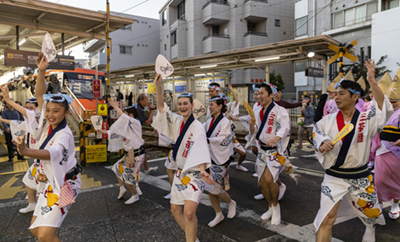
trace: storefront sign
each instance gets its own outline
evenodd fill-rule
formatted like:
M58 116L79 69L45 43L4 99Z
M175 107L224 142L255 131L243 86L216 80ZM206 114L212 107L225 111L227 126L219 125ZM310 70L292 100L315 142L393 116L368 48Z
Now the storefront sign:
M107 161L107 145L87 145L86 148L86 163L90 163L105 162Z
M5 49L4 60L5 66L19 66L37 68L36 62L39 52L33 52L17 50L9 49ZM73 56L65 56L57 55L50 63L49 61L48 69L74 70L75 61Z

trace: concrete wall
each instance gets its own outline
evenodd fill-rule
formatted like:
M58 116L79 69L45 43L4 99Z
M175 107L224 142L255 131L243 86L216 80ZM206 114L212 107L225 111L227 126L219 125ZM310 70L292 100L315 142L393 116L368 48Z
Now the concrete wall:
M381 56L388 55L388 57L383 64L387 67L387 69L392 71L390 74L393 79L400 67L396 62L400 63L400 50L399 46L400 34L400 30L398 22L398 17L400 14L400 7L399 7L382 12L373 15L372 26L372 36L371 40L373 48L372 49L372 59L378 60Z

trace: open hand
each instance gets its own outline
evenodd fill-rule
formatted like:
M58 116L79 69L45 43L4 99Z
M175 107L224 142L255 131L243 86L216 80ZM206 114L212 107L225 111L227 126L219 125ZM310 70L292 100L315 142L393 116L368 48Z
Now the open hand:
M95 130L98 132L102 134L106 134L109 132L106 130Z
M231 84L228 84L228 88L233 92L233 88Z
M396 141L393 145L396 146L400 146L400 139Z
M365 61L365 65L367 69L367 81L368 81L370 85L375 82L376 82L375 77L375 61L370 62L372 61L369 58L368 61Z
M275 137L269 140L266 144L266 145L271 147L275 147L277 142L282 138L278 136L275 136Z
M109 101L110 106L115 107L113 108L118 107L118 104L116 100L110 98Z
M23 156L26 155L27 146L26 148L25 143L25 139L26 135L25 134L22 136L22 140L18 135L17 137L17 141L13 140L12 141L15 146L16 144L17 149L19 154Z
M208 173L205 171L201 171L200 174L201 178L208 184L210 185L214 185L215 183Z
M1 89L3 96L5 102L6 100L6 102L10 100L9 91L9 90L7 86L3 86Z
M252 119L251 118L248 122L249 126L254 126L255 125L255 121Z

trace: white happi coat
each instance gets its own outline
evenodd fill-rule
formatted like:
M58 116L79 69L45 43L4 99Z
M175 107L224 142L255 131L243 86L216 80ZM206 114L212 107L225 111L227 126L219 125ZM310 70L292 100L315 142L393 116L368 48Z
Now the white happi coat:
M209 143L208 146L210 153L211 158L217 165L221 165L225 163L233 153L233 143L234 134L231 129L231 122L224 116L217 125L208 139ZM210 129L210 125L213 118L211 118L204 123L204 127L206 132Z
M177 164L174 160L172 156L171 157L172 152L172 148L174 144L175 141L169 139L164 135L160 132L158 131L157 130L159 139L158 138L159 144L160 146L171 147L171 149L168 154L168 156L164 164L165 167L170 170L176 170L178 169Z
M40 163L46 176L48 181L44 183L44 188L40 195L33 215L38 217L37 218L30 228L31 229L42 226L59 227L68 212L71 205L61 208L51 199L50 192L60 197L60 190L64 182L69 182L71 184L74 191L74 197L76 197L80 191L81 183L80 179L78 175L76 180L71 180L65 181L66 174L69 171L76 166L74 137L65 120L65 127L60 130L52 137L44 148L50 153L50 160L41 160ZM47 103L44 103L42 111L37 129L33 130L31 128L33 138L38 141L38 150L47 137L50 125L46 120L44 116ZM48 202L51 202L52 206L48 208ZM57 126L61 127L62 123ZM52 189L49 189L50 185Z
M371 110L360 113L357 121L357 125L354 127L355 133L346 157L344 164L339 167L345 169L354 168L358 168L367 164L370 151L370 147L371 141L380 130L382 130L388 119L392 115L393 111L392 105L390 104L389 100L385 95L385 100L381 111L375 100L372 100L373 104ZM335 164L341 147L343 143L340 139L334 146L333 150L324 154L318 151L320 146L324 141L331 141L339 132L337 122L337 113L325 116L324 118L314 125L314 144L317 157L324 169L328 169Z
M257 171L259 179L261 178L265 168L266 168L267 166L274 178L275 183L279 177L279 173L283 171L288 161L286 149L290 138L290 121L288 113L286 109L274 103L274 106L271 110L268 115L267 120L260 134L259 141L265 144L271 139L277 136L282 137L276 144L276 149L273 149L265 151L263 149L259 149L259 153L257 159ZM264 111L261 107L254 112L256 120L255 130L250 141L250 144L256 140L256 136L260 128L262 121L260 114ZM284 157L284 161L282 161Z
M359 114L354 130L354 135L351 142L343 164L338 168L332 168L336 162L343 143L341 139L335 144L333 150L324 154L319 151L320 145L325 141L331 141L339 132L337 117L340 112L325 116L324 118L314 125L314 144L318 160L327 172L321 185L321 193L320 208L314 222L317 231L325 218L335 204L340 201L346 195L349 206L358 216L365 225L379 224L384 225L385 221L382 215L382 208L379 202L373 186L372 178L368 173L367 163L370 151L371 141L375 136L384 126L387 120L394 111L386 95L381 111L374 99L371 110ZM346 206L341 205L338 213L348 215L349 211L345 210ZM351 175L357 172L361 177ZM356 169L347 171L345 169Z
M145 141L142 138L142 129L140 121L125 114L122 114L118 119L110 128L108 132L109 144L109 151L117 152L121 149L123 149L127 152L132 150L136 150L142 147ZM112 169L121 181L131 185L136 185L136 175L139 171L144 159L145 154L142 154L135 162L135 166L130 168L126 166L125 161L126 155L119 160L113 165Z
M188 129L182 140L176 156L177 167L182 170L179 178L183 178L190 171L200 171L200 165L206 163L206 168L211 167L210 154L208 150L206 135L203 125L199 121L195 119ZM171 112L168 106L164 102L164 110L158 113L153 122L152 126L167 137L168 139L176 141L180 135L180 131L183 121L183 117Z

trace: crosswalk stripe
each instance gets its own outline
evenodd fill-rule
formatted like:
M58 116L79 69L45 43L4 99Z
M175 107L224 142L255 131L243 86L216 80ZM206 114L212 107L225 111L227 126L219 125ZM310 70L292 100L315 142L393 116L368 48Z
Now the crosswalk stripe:
M260 220L260 214L255 213L253 210L249 209L242 208L237 205L237 216L251 223L277 233L291 239L302 241L315 241L315 231L308 228L303 227L293 224L282 221L281 225L277 226L273 225L269 222L265 222ZM170 191L170 186L169 182L161 179L157 177L146 175L143 182L153 186L157 187L166 191ZM211 202L206 194L202 194L200 203L207 206L211 207ZM220 207L227 209L227 206L224 202ZM337 242L342 242L338 239L332 238L332 241Z

